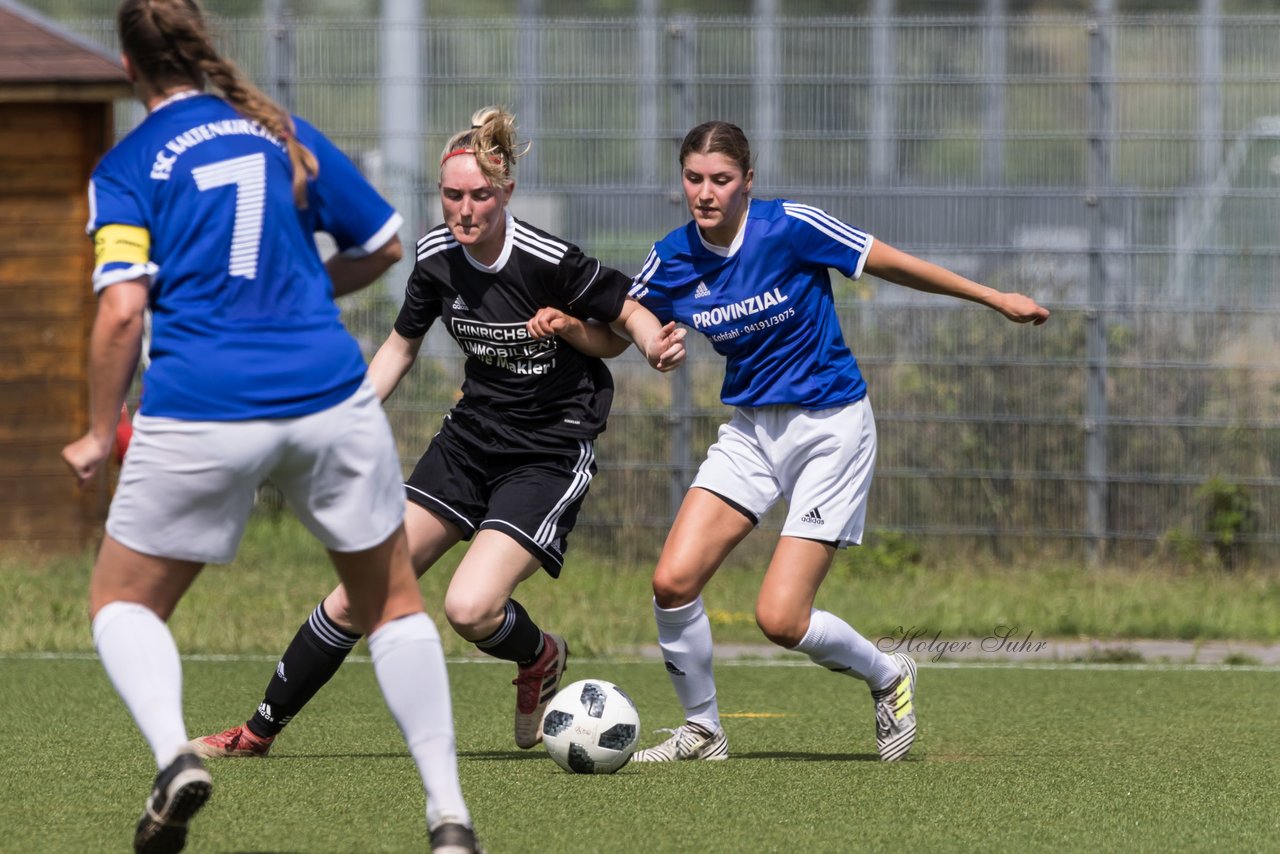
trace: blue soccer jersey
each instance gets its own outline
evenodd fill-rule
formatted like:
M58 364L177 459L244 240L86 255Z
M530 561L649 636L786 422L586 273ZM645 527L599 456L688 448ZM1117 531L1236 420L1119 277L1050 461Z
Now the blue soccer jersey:
M737 406L793 405L812 410L851 403L866 396L865 382L840 330L828 270L833 267L850 278L859 277L874 238L816 208L784 200L751 201L744 226L730 248L707 245L693 220L654 245L629 293L665 323L676 320L704 334L727 361L721 397L725 404Z
M328 408L353 394L366 374L359 346L342 325L329 278L314 244L314 231L330 233L340 250L357 255L377 250L394 236L402 220L341 152L315 128L295 118L298 139L314 153L320 166L317 179L308 182L308 208L295 207L290 162L284 144L219 97L185 92L161 105L100 161L91 178L89 232L95 239L94 291L143 276L150 276L149 304L152 314L150 365L144 377L141 413L190 420L230 421L301 416Z

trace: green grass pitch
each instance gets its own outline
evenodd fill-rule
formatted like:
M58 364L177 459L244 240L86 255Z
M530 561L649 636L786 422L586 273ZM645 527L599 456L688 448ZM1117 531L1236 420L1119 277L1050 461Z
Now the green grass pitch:
M875 760L870 700L862 683L812 667L722 662L717 672L732 756L728 762L628 766L612 777L580 777L560 771L541 749L515 750L511 733L511 667L461 661L450 666L463 783L483 842L491 852L621 852L1209 850L1268 850L1280 843L1280 751L1277 747L1280 676L1275 670L1130 666L1017 668L921 666L919 699L922 735L908 762L884 765ZM392 852L425 850L422 792L415 770L379 695L370 664L353 659L283 735L269 759L211 762L215 796L193 824L189 852ZM85 852L126 850L154 770L147 750L93 656L53 658L12 655L0 658L0 765L0 851ZM193 736L243 720L258 700L273 663L265 658L185 661L187 723ZM646 746L678 722L679 712L661 664L571 659L568 679L598 677L619 683L638 701Z

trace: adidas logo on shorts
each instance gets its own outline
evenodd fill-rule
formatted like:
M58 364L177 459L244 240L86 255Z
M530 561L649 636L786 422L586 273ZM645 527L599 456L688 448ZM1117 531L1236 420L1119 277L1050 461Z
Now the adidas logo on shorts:
M819 525L823 525L824 521L820 513L819 509L816 507L801 517L801 522L809 524Z
M469 311L469 308L460 295L452 302L452 311Z
M710 291L705 282L700 281L697 286L694 293L694 298L702 298L710 296Z

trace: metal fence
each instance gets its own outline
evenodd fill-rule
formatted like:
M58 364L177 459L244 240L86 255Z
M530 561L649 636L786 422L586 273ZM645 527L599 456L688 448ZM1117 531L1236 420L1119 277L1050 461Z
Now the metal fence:
M868 279L835 282L846 337L867 375L882 437L869 528L944 548L989 547L1000 554L1139 555L1215 541L1224 560L1280 546L1280 16L717 19L655 15L623 20L436 20L411 15L394 21L223 21L222 46L268 89L331 135L399 205L418 234L438 220L434 165L443 142L482 104L509 104L535 147L517 171L516 213L632 273L653 240L686 220L674 156L685 130L708 117L728 119L745 128L757 153L756 196L784 196L815 204L901 248L1002 288L1026 291L1055 311L1044 328L1017 327L991 312ZM597 453L602 464L575 541L649 557L660 543L678 498L727 411L718 401L720 360L697 341L687 371L661 378L630 353L616 362L617 404ZM416 459L455 397L462 370L457 348L435 329L418 368L389 404L407 465ZM346 303L348 324L371 352L390 329L405 269L376 292ZM110 44L110 21L72 21L71 26ZM139 116L121 109L122 131Z

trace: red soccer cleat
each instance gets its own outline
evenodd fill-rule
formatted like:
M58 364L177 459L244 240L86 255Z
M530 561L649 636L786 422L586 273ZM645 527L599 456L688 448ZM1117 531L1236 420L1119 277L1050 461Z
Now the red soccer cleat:
M518 676L512 683L517 686L517 698L515 714L515 744L522 749L530 749L542 741L541 719L547 705L556 693L566 666L568 647L563 637L544 631L544 648L538 659L528 666L520 668Z
M275 737L259 737L244 725L240 725L222 732L194 739L189 742L190 748L198 755L205 758L250 757L265 757L270 749Z

